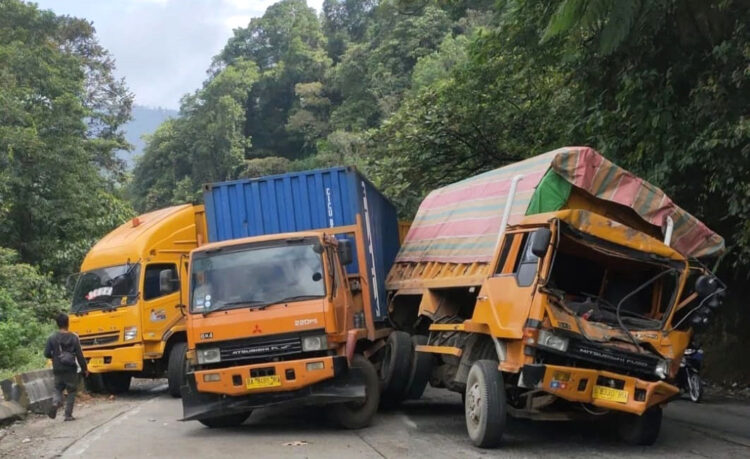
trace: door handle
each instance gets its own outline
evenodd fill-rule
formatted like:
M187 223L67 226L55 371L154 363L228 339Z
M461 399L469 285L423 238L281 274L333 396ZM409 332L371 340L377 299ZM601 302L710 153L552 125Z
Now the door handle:
M478 296L477 299L479 301L484 301L488 300L488 297L486 296Z

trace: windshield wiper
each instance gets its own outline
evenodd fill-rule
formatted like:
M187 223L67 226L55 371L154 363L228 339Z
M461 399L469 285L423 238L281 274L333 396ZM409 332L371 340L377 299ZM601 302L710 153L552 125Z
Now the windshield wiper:
M219 311L224 310L231 307L245 305L249 306L253 306L257 304L264 305L266 302L250 299L241 300L224 303L212 309L204 311L203 314L204 317L211 313Z
M271 306L283 303L313 299L321 298L321 295L297 295L295 296L291 296L269 302L263 303L258 305L254 305L253 308L262 309Z

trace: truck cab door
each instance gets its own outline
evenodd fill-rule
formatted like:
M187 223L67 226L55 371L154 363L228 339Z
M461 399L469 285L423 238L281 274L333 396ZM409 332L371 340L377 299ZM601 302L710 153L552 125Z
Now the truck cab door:
M147 341L156 341L161 340L165 332L182 318L182 313L177 306L180 302L177 263L154 263L146 266L144 277L143 294L143 313L142 317L143 339ZM173 281L166 283L161 280L167 273Z
M531 245L533 232L529 230L509 233L505 235L499 259L492 276L486 279L479 292L475 309L474 320L488 324L496 337L521 338L533 300L540 258L533 253Z
M331 297L335 318L335 332L339 333L343 333L349 328L351 328L353 320L352 315L352 309L353 302L344 266L336 248L332 247L329 251L328 264L331 271Z

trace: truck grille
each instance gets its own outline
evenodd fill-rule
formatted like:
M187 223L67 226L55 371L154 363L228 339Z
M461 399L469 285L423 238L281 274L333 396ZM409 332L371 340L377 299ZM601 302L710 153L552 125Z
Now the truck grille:
M609 367L639 373L647 374L653 377L659 359L654 356L643 355L596 345L579 341L570 341L567 353L577 358Z
M227 341L218 343L221 355L221 362L236 361L261 361L279 357L302 353L301 337L296 334L294 335L282 335Z
M120 336L119 332L111 332L94 334L84 335L80 336L80 342L82 347L86 347L99 346L108 344L113 343L118 341Z

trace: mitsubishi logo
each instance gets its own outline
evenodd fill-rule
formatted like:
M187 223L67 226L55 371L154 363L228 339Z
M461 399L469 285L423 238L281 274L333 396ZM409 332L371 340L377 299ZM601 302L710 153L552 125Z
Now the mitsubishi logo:
M253 334L257 334L262 333L262 331L258 324L255 324L255 325L252 332Z

